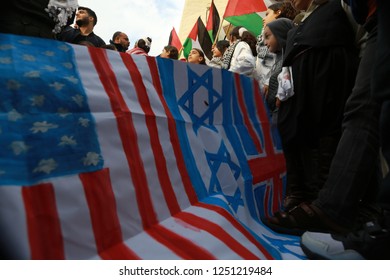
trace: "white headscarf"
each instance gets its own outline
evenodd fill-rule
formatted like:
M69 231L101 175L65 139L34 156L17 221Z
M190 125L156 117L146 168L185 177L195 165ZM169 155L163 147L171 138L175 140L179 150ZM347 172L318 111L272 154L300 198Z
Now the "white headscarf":
M150 48L151 47L151 43L148 38L143 38L144 42L145 40L145 45Z
M63 27L67 24L68 21L73 15L76 11L78 7L78 1L76 0L50 0L46 9L45 10L53 20L55 22L55 26L53 30L54 33L59 33Z
M242 27L239 29L239 36L242 37L243 33L246 31L248 31L246 28Z

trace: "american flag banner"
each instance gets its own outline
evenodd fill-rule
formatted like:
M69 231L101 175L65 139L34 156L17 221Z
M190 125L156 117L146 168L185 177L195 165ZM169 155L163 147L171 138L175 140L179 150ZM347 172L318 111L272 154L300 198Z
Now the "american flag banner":
M200 260L215 259L300 259L305 258L299 246L299 238L275 233L261 223L260 217L270 215L280 208L285 182L285 164L277 133L270 128L267 110L260 95L257 82L249 78L223 70L168 59L131 55L103 49L68 44L52 40L12 35L0 34L0 207L0 222L1 242L9 257L20 259L115 259L119 260L154 259L174 260L179 259Z

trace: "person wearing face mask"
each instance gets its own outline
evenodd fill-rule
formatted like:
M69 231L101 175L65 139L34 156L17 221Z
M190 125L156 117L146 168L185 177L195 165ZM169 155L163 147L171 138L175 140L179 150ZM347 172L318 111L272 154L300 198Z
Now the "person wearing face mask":
M94 28L97 23L97 17L95 12L89 8L85 7L79 7L76 16L76 21L74 27L68 26L58 35L57 40L64 41L70 43L79 44L84 41L91 43L94 47L102 47L106 45L103 39L101 38L93 32Z

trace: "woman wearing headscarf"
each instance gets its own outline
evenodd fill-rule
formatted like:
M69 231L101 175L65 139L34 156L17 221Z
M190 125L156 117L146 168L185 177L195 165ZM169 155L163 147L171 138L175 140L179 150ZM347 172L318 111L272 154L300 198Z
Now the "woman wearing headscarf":
M292 20L297 16L298 12L292 5L290 1L283 1L283 2L271 4L267 9L265 17L263 19L263 28L262 33L258 36L256 48L257 52L256 65L254 73L254 77L259 83L260 89L262 93L266 94L268 89L271 69L275 63L276 58L274 53L269 52L267 47L264 43L264 35L263 35L265 27L271 22L277 19L286 18Z
M226 51L230 44L229 41L225 40L219 40L212 49L213 55L212 59L209 61L208 66L218 68L222 68L223 64L223 62L222 60L224 52Z
M285 95L280 105L278 113L278 127L282 141L283 151L286 159L287 179L289 186L289 193L283 204L287 209L291 209L286 216L283 212L276 213L274 217L263 221L275 230L291 224L293 220L303 216L308 217L313 216L314 211L310 204L317 196L319 191L323 186L328 176L331 162L336 150L342 131L342 122L345 105L354 85L358 63L358 52L355 40L355 33L347 14L339 0L297 0L292 3L296 9L304 11L300 22L288 34L285 56L283 66L288 67L293 78L293 91Z

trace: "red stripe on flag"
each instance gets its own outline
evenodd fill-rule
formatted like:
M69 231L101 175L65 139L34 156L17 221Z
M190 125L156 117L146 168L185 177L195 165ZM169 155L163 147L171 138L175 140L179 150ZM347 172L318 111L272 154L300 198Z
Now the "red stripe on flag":
M90 212L91 220L98 252L102 258L111 259L139 259L139 257L127 247L123 243L121 227L117 213L115 197L112 188L110 175L108 169L104 169L100 171L80 174L80 178L83 185Z
M103 252L100 253L101 258L105 260L141 260L141 258L127 247L124 243L120 243L109 248Z
M255 101L255 105L257 109L257 112L259 120L265 120L261 122L262 129L264 136L264 144L267 155L274 154L275 154L274 149L273 143L272 139L270 126L269 119L266 109L263 102L258 84L257 80L253 80L254 95Z
M131 173L133 182L135 187L135 191L140 214L142 219L143 227L147 229L158 222L152 201L144 168L137 140L137 134L132 119L132 115L123 98L120 91L119 86L114 73L108 61L106 53L104 49L94 48L89 48L90 55L106 92L110 99L112 109L117 119L117 123L123 147ZM129 54L121 54L125 56Z
M158 242L162 243L166 246L172 251L176 254L183 259L192 260L212 260L216 259L212 254L205 249L195 244L191 241L177 234L172 232L160 225L154 225L153 229L147 230L147 233L157 240Z
M169 177L166 159L159 139L159 135L157 126L156 117L152 109L148 96L147 90L143 82L143 78L139 71L137 66L131 56L123 53L122 58L125 65L126 66L134 84L139 102L145 114L145 119L149 134L153 153L155 160L159 181L162 188L163 194L171 214L172 215L181 211L180 207L177 200L176 195L173 189L170 177ZM154 60L154 58L150 58L146 60Z
M132 120L132 116L123 99L117 81L109 63L104 49L92 48L89 49L92 60L99 74L100 78L107 93L110 98L111 104L118 121L119 132L121 136L124 149L129 164L136 193L138 205L143 224L143 228L147 230L157 224L158 222L151 199L150 192L147 181L145 171L143 167L142 160L137 142L137 135ZM121 54L123 60L132 59L128 54ZM163 245L168 247L170 246L169 242ZM162 240L166 242L168 240Z
M28 234L32 259L48 260L51 259L57 260L65 258L63 239L61 231L61 226L58 214L54 191L52 184L42 184L34 186L22 188L22 195L26 211Z
M237 219L235 218L228 212L224 209L220 207L213 205L207 204L200 202L195 206L197 206L216 212L222 216L226 219L239 231L252 243L262 252L267 259L274 259L270 253L263 247L243 225L239 223Z
M219 225L202 218L190 213L182 212L174 216L193 226L200 229L205 231L211 234L215 237L220 240L228 247L233 251L244 259L252 260L259 259L256 255L251 252L237 241L231 236L221 227Z
M236 84L238 101L240 108L244 118L244 122L252 139L259 154L263 153L262 152L262 147L260 142L255 131L252 126L251 122L247 113L248 111L246 108L244 99L243 94L244 94L242 90L240 80L241 82L240 75L236 73L234 73L235 83Z
M270 123L266 121L261 123L262 129L264 136L265 149L267 157L250 160L249 164L253 174L257 174L257 176L254 176L254 183L258 183L271 176L272 173L280 175L281 173L285 172L285 161L283 153L277 154L275 152L273 144L273 140L271 134ZM257 109L258 117L261 120L268 120L269 118L265 109L258 86L254 84L255 94L255 101ZM261 172L257 171L261 170ZM253 82L256 83L256 81Z
M249 160L248 162L253 178L253 183L255 184L266 180L272 177L273 181L272 209L273 213L279 209L279 205L282 199L283 191L283 182L282 184L281 174L285 173L286 167L283 153L276 154L274 149L270 126L269 122L262 122L261 124L264 135L264 141L265 145L266 157L258 158ZM253 80L255 92L255 101L257 106L258 118L261 120L267 120L268 118L263 102L261 99L261 95L256 81Z
M167 104L164 98L161 83L159 77L157 64L155 59L147 60L152 74L153 82L155 88L159 96L162 105L163 105L167 118L170 137L171 142L174 152L179 172L180 172L182 180L186 193L191 204L192 205L198 202L198 199L195 191L192 185L186 166L184 158L182 151L180 147L180 142L178 138L178 134L176 128L176 124L172 114L169 109Z

